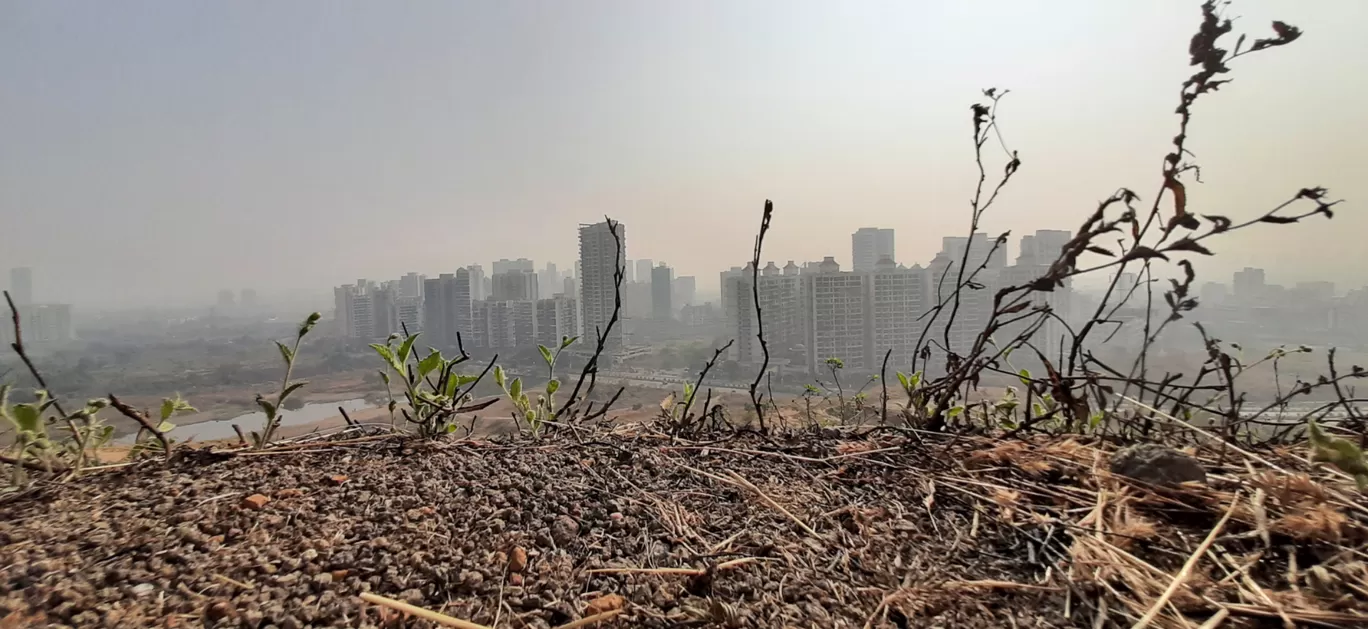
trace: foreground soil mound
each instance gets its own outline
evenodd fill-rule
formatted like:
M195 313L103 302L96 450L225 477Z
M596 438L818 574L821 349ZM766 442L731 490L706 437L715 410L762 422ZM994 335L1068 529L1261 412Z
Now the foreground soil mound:
M1148 486L1107 472L1112 448L1059 439L1002 442L894 432L769 440L751 436L704 443L619 432L590 438L426 443L387 437L227 454L191 453L167 466L158 461L38 485L0 505L0 626L147 627L439 626L360 597L371 593L485 627L1044 627L1147 626L1368 626L1365 503L1345 480L1285 453L1196 453L1210 478L1172 489Z

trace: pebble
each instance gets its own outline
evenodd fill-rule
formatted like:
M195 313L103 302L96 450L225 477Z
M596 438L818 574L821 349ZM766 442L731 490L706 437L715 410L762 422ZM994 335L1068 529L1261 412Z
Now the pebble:
M254 510L261 510L270 500L270 498L262 494L253 494L243 499L241 504L243 508Z
M137 598L143 598L152 594L155 590L155 586L149 583L141 583L132 587L131 590L132 595Z

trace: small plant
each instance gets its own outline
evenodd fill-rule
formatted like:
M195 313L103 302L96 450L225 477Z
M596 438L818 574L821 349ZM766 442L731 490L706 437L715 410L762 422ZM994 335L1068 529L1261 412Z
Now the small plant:
M416 427L419 436L430 439L455 432L458 428L455 420L459 413L481 410L493 404L494 399L478 404L470 404L472 390L495 363L496 355L487 368L477 376L458 374L456 368L470 358L462 349L460 356L447 359L436 349L430 349L426 357L418 360L414 347L420 333L406 335L395 347L399 335L393 335L383 344L370 344L371 348L386 362L386 369L379 372L389 394L388 407L393 425L397 410L402 413L406 421ZM393 396L391 374L397 375L404 387L403 392L408 408L401 409Z
M522 380L516 377L509 383L502 367L495 367L494 374L496 383L514 405L516 412L527 425L531 434L535 435L539 434L542 426L547 420L555 421L559 414L556 407L555 396L561 384L555 377L555 365L561 353L575 343L579 338L564 336L555 352L542 345L538 345L538 349L548 369L548 379L543 393L539 393L534 403L523 388Z
M106 399L92 399L82 408L68 415L47 415L48 411L60 409L57 401L44 390L36 391L34 402L9 404L9 385L0 385L0 417L4 418L12 431L14 438L7 450L7 457L13 466L12 482L17 485L26 481L25 468L36 469L49 473L68 470L80 470L87 462L90 451L95 451L107 444L113 435L114 428L98 418L98 412L110 404ZM48 424L59 421L65 422L70 431L70 438L55 438L49 434Z
M271 442L280 423L284 403L289 396L307 384L307 380L291 383L291 377L300 344L302 340L321 318L321 314L316 312L309 315L299 327L293 345L289 346L277 340L276 344L285 364L285 371L280 390L277 394L274 401L268 400L258 393L256 401L266 415L266 421L260 433L253 431L251 435L254 446L259 449L265 447Z
M128 458L132 460L145 453L164 453L174 441L164 436L177 426L169 421L173 416L184 413L193 413L199 410L191 405L178 394L173 398L164 398L160 408L156 433L147 434L153 432L142 426L135 437L135 442L129 453ZM105 400L96 400L102 402Z
M1350 441L1327 434L1319 427L1313 419L1308 419L1308 438L1312 451L1312 460L1331 464L1343 472L1353 477L1360 492L1368 492L1368 463L1362 450Z

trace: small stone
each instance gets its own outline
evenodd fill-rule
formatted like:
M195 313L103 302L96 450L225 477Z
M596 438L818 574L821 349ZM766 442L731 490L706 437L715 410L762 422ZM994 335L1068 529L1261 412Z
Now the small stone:
M524 578L523 575L516 573L509 575L509 584L513 586L522 586L524 582Z
M301 489L295 488L288 488L275 493L277 497L282 499L302 497L304 493Z
M331 573L321 573L314 576L314 582L321 585L327 585L333 583L333 578Z
M270 500L270 498L262 494L254 494L245 498L244 498L241 504L242 507L251 510L261 510Z
M609 515L610 519L616 522L619 522L624 519L623 513L618 512L614 512Z
M587 605L584 612L584 616L590 616L611 611L622 609L625 605L625 601L622 596L615 594L608 594L591 600Z
M332 475L327 478L328 482L334 485L341 485L345 483L349 480L349 477L345 475Z
M237 612L230 602L220 600L212 603L206 607L205 614L206 618L212 621L216 621L233 616Z
M527 551L521 547L515 547L512 551L509 560L508 568L511 573L521 573L526 570L528 563L528 558Z
M144 598L152 594L155 590L155 586L149 583L141 583L132 587L131 592L135 598Z
M552 522L550 534L557 545L564 546L574 540L579 535L579 523L574 519L566 515L560 515Z
M317 558L319 554L316 550L311 548L304 550L301 554L301 558L305 561L312 561Z
M349 574L349 570L343 569L339 569L331 571L332 581L339 582L345 579Z
M1140 444L1123 449L1111 457L1110 472L1153 485L1173 486L1186 481L1206 482L1206 474L1199 461L1188 455L1173 449L1157 444Z

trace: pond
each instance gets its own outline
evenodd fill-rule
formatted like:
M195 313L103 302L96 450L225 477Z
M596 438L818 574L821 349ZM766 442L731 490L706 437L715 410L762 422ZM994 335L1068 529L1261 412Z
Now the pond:
M254 430L260 430L266 420L264 412L258 411L240 415L229 419L203 422L177 426L167 435L179 442L194 441L198 442L236 438L232 425L236 424L247 434ZM351 412L375 407L362 398L337 402L307 404L296 410L288 410L283 412L280 425L283 427L305 425L338 416L338 406ZM134 443L137 432L118 436L113 442L126 445Z

